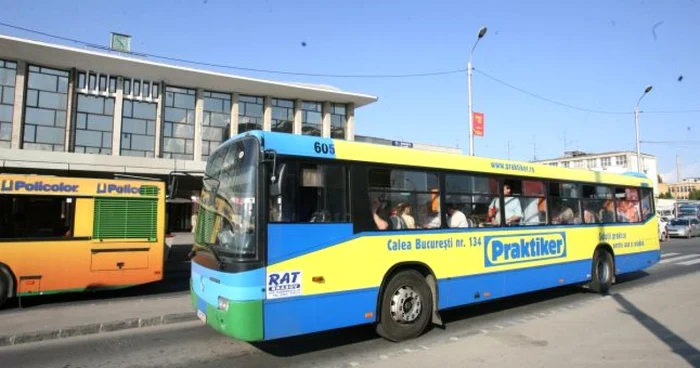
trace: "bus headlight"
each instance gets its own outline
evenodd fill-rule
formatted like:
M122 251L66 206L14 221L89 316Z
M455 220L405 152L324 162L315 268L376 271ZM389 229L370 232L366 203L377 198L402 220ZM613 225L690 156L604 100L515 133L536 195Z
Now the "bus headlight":
M218 298L218 309L223 311L228 312L229 306L229 300L220 296Z

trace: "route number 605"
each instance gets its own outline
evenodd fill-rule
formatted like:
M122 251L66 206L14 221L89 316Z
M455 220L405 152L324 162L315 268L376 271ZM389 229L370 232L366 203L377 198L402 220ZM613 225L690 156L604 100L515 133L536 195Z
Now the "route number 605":
M317 142L314 143L314 149L316 153L321 154L335 154L335 149L333 144L329 144L323 143L317 141Z

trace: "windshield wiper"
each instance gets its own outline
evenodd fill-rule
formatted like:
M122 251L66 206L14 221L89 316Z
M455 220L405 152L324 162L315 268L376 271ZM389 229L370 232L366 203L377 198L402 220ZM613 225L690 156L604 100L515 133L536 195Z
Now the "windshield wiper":
M215 245L214 243L204 243L204 245L206 245L213 255L217 262L219 269L224 269L225 265L221 257L218 252L215 248L214 249Z

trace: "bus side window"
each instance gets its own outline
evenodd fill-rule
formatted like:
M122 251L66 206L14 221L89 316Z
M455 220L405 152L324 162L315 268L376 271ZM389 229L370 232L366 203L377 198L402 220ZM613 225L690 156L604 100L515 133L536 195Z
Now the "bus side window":
M282 195L270 198L270 222L317 222L328 223L349 221L347 201L347 180L346 167L338 165L301 164L303 165L289 164L289 167L283 178Z
M442 226L438 175L434 173L383 168L374 168L369 171L368 182L369 186L368 190L370 207L371 211L368 215L373 217L375 228L381 230L408 230L421 228L428 229L440 228Z
M60 238L73 238L74 198L54 197L19 196L0 198L3 210L0 219L0 239L36 240L43 238L55 239Z
M654 201L651 189L643 188L641 190L642 196L642 200L641 204L642 208L642 216L643 220L647 220L654 215Z

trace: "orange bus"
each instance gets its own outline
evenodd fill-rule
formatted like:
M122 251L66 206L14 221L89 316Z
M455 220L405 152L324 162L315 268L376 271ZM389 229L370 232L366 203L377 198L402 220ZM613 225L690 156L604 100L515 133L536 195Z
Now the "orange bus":
M0 304L9 298L127 287L161 280L163 276L165 213L165 183L153 181L95 179L47 176L0 174Z

